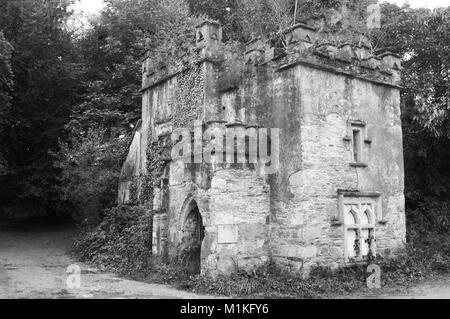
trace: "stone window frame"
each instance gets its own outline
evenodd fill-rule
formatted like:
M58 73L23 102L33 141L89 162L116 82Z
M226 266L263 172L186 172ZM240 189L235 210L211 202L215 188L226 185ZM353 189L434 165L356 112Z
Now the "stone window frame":
M383 218L381 198L381 193L367 193L355 191L350 191L338 190L339 214L333 224L336 226L343 226L344 250L344 258L347 263L361 262L366 261L365 256L362 255L363 247L362 237L364 230L369 230L369 236L373 238L369 248L374 256L376 253L376 239L375 235L378 224L385 224ZM349 258L348 234L352 230L356 230L356 235L358 240L359 250L358 255L354 258ZM356 224L350 224L346 222L346 213L348 213L348 207L352 207L352 211L349 212L353 214ZM362 216L362 215L369 211L369 218L370 223L366 224L361 224ZM353 208L357 206L357 210Z
M368 167L367 160L366 149L366 145L372 145L372 140L368 136L367 123L361 120L348 120L347 125L347 136L343 140L348 143L350 143L351 155L350 166L355 167L359 167L364 168ZM359 132L360 136L357 147L358 149L359 158L355 160L354 156L355 152L354 146L355 142L354 141L355 131Z
M350 201L345 205L344 212L344 247L345 245L344 253L346 262L353 262L364 261L369 256L370 252L374 255L376 250L375 245L375 228L376 230L375 214L372 208L374 204L371 202L367 203L358 201ZM349 233L353 233L355 238L349 243ZM352 245L354 253L350 257L350 252L349 245ZM347 222L347 216L351 216L352 222ZM363 222L365 216L368 222ZM371 239L370 243L367 241Z
M351 198L368 201L372 201L376 203L375 210L375 214L376 222L381 224L385 223L383 217L382 204L381 200L382 198L382 194L378 192L364 192L348 190L344 190L338 189L338 202L339 204L338 215L335 219L334 225L340 226L344 224L344 206L348 198Z

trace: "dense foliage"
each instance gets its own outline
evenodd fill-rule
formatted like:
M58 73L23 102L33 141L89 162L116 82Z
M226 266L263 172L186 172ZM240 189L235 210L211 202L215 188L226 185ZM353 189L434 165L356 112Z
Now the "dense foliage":
M82 35L77 42L85 69L83 76L85 91L82 96L81 103L74 105L69 123L66 127L69 137L68 141L61 144L61 148L58 165L62 168L61 185L60 190L64 200L75 206L74 215L79 219L93 222L101 220L102 210L114 205L120 171L134 128L141 115L141 96L139 90L141 86L141 62L144 50L148 50L150 55L157 61L168 61L192 49L191 42L195 33L193 31L197 21L189 16L188 8L181 2L173 0L155 1L109 0L105 9L89 30Z
M145 272L152 268L151 247L151 232L148 231L151 227L152 215L139 207L120 206L112 209L106 213L102 222L94 231L89 231L81 237L74 247L74 253L80 260L93 263L100 268L104 269L113 270L125 275L130 275Z
M433 11L422 9L413 9L407 6L400 8L394 5L384 5L383 10L382 28L372 35L378 48L387 48L404 56L402 104L406 172L406 192L409 224L419 231L439 230L445 232L449 231L450 213L448 209L450 198L450 167L448 163L450 156L450 19L450 8L437 9Z
M256 35L263 36L269 38L297 22L304 22L309 18L324 23L321 27L322 31L345 30L351 32L356 31L360 32L366 28L365 20L367 16L367 6L375 1L371 0L267 0L224 0L220 1L208 0L187 0L192 13L197 16L207 16L219 21L223 24L226 39L245 41ZM342 8L343 3L347 3L344 10Z
M72 217L77 221L85 225L96 224L101 221L105 207L112 207L116 201L117 188L122 161L122 157L127 151L129 138L116 137L116 132L112 129L112 136L105 141L106 131L105 127L91 128L79 135L70 134L70 142L61 143L59 153L54 157L58 160L56 164L61 170L59 192L60 190L60 199L66 203L66 208L72 213Z
M56 209L55 205L58 201L58 195L55 187L59 170L53 166L53 158L49 151L58 151L58 140L65 136L64 127L68 121L72 109L77 100L80 86L80 69L71 35L65 28L65 22L70 15L68 7L72 1L50 0L37 1L27 0L0 0L0 30L13 49L10 62L11 70L14 76L10 92L11 99L9 107L1 106L2 130L1 142L3 159L7 164L7 170L0 180L0 201L2 208L12 206L17 210L44 211L50 212Z
M12 46L6 40L2 32L0 32L0 114L7 114L9 111L11 96L10 96L12 89L12 72L10 62L12 50ZM4 151L2 147L3 143L0 143L0 176L5 174L7 170L6 162L2 155ZM2 115L0 118L0 142L4 141L4 131L6 127L7 123Z

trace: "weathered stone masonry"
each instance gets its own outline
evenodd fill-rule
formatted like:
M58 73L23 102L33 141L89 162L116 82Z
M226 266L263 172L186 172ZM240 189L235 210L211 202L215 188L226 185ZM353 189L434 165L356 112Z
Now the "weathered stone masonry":
M189 245L198 245L198 259L193 255L188 267L207 274L230 273L239 269L250 270L270 260L305 273L317 265L335 268L367 259L378 254L388 257L403 247L405 238L404 183L402 132L400 118L400 58L389 52L375 56L367 46L324 42L325 37L307 24L297 24L284 33L285 46L274 47L258 38L247 44L246 52L240 55L228 50L222 42L222 29L217 23L205 22L197 28L197 57L192 63L154 67L150 55L143 62L143 100L142 123L136 133L124 170L119 192L119 202L128 203L132 177L149 175L146 166L150 142L167 138L177 128L186 127L203 131L211 127L251 127L280 128L280 166L277 174L263 175L250 164L186 164L180 159L167 158L167 168L160 184L153 192L154 199L149 208L155 210L153 250L156 255L176 256ZM201 120L202 126L194 127L194 120Z

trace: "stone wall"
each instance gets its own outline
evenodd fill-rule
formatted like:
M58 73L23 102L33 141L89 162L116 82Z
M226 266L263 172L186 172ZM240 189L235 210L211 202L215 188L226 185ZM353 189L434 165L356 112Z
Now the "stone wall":
M141 146L142 174L147 174L146 167L149 141L156 140L160 137L172 133L174 128L189 128L193 126L194 120L201 118L203 114L203 105L205 85L204 86L205 71L202 64L193 64L191 68L185 69L155 84L155 86L146 87L144 81L142 108L142 115Z
M237 169L225 167L215 171L208 194L210 200L209 221L207 228L208 235L205 240L203 248L205 255L204 272L221 273L231 273L239 270L250 270L267 262L269 254L269 226L267 220L270 213L269 188L264 178L259 176L255 170L243 168Z
M297 117L291 118L290 123L299 121L300 132L295 130L288 133L301 137L299 160L301 168L295 171L288 163L281 165L280 176L289 175L288 188L283 188L282 181L277 183L276 188L287 194L278 197L292 196L282 210L278 210L272 227L271 242L273 256L281 262L306 271L314 265L329 265L335 267L344 265L344 225L334 223L339 217L338 190L351 190L364 193L380 193L382 215L378 216L376 231L377 253L387 255L402 247L406 237L404 202L402 135L400 116L400 98L398 89L347 77L306 66L299 66L283 71L283 87L276 87L274 83L274 90L283 92L283 104L297 108ZM353 165L351 141L345 140L348 135L348 124L351 120L367 122L365 141L363 149L365 162L363 166ZM293 83L290 91L294 98L286 98L290 83ZM287 143L286 148L293 144Z

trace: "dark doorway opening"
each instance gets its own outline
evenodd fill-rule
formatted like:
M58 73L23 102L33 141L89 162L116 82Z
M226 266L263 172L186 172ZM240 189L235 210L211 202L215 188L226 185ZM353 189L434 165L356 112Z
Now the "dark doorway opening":
M183 265L186 270L189 274L201 274L201 253L202 243L205 236L205 232L202 217L198 208L196 204L195 204L187 216L184 224L183 233L182 253L183 257Z

